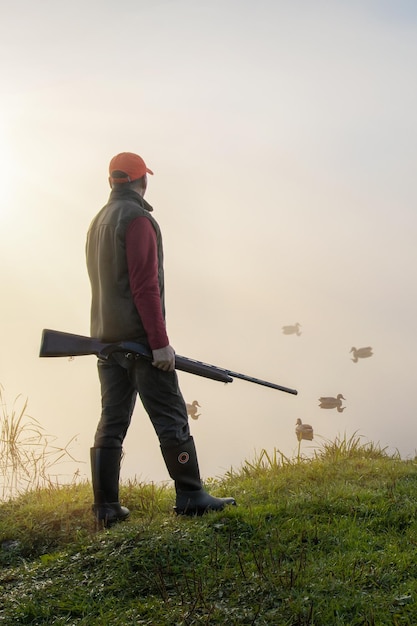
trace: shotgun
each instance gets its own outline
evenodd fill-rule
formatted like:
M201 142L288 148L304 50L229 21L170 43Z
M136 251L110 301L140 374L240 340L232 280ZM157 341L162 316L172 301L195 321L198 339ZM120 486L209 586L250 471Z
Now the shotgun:
M131 358L144 358L152 361L152 352L145 346L139 343L127 341L109 343L100 341L97 339L75 334L48 329L43 329L39 357L61 357L65 356L72 357L86 355L96 355L99 359L107 360L115 352L122 352ZM297 395L298 391L286 387L225 369L183 356L175 355L175 368L192 374L226 383L233 382L233 378L237 378L292 394Z

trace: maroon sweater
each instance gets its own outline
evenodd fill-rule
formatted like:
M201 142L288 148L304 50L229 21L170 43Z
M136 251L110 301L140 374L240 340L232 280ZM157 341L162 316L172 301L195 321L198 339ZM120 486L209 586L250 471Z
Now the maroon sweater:
M142 321L150 347L153 350L165 347L169 344L165 323L162 312L158 278L158 258L156 233L149 219L145 217L138 217L130 222L126 232L126 252L129 275L130 287L135 305Z

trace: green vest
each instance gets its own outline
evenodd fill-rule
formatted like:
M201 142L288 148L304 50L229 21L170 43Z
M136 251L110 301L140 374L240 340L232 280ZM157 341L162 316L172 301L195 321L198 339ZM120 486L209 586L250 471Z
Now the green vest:
M150 213L153 209L139 194L132 190L123 188L111 192L108 202L92 221L88 231L86 245L86 259L92 294L90 336L106 342L133 340L147 344L147 338L141 319L135 306L130 288L125 244L126 232L131 221L138 217L143 216L150 220L156 232L158 253L158 273L162 312L165 318L163 255L162 237L159 226Z

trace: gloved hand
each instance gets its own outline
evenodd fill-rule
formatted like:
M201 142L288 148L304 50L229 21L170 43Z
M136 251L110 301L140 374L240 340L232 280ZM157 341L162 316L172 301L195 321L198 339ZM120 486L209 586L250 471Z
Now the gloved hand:
M173 371L175 368L175 352L171 345L166 346L166 347L158 349L152 351L153 358L152 365L164 371Z

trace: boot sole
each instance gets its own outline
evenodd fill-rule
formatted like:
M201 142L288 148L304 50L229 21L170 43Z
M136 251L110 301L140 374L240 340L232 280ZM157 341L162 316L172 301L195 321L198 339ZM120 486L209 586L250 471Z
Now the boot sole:
M214 512L222 512L228 506L236 506L236 502L231 503L226 503L221 507L217 508L213 508L209 506L204 508L187 508L181 509L175 506L173 508L174 512L178 515L193 516L202 516L207 513Z
M128 519L129 515L127 515L123 517L110 518L106 517L95 517L97 523L101 523L103 524L105 528L109 528Z

